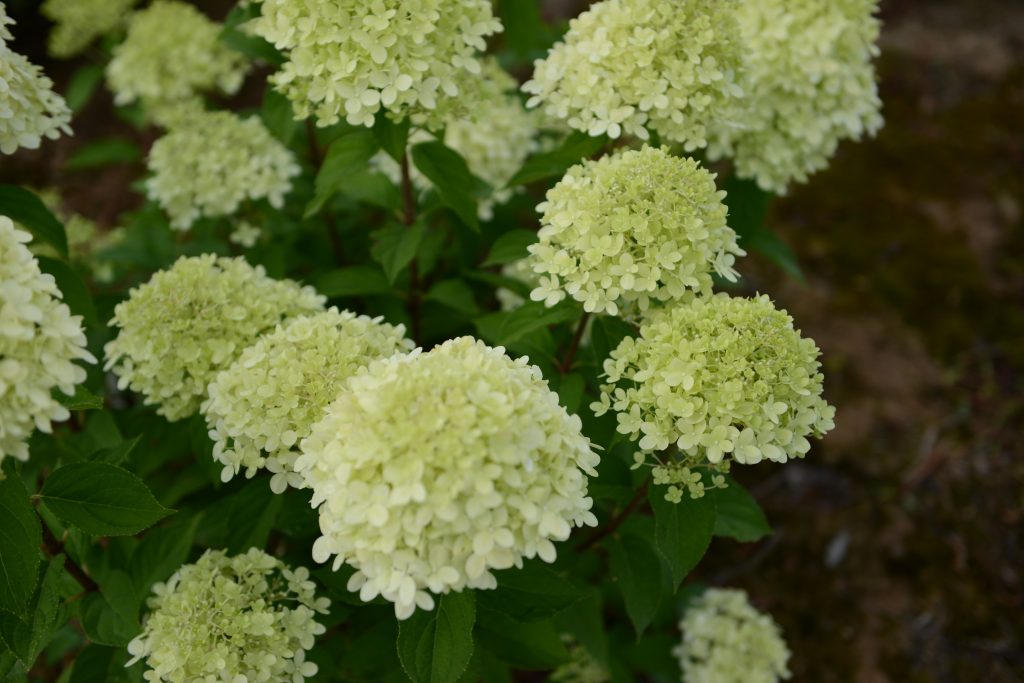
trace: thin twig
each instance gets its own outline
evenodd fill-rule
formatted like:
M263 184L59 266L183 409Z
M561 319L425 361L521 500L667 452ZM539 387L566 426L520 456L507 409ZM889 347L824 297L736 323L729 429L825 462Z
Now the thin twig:
M591 314L585 311L581 317L569 346L565 357L560 366L560 372L564 375L571 371L573 362L577 353L588 322Z
M647 479L634 495L627 505L603 527L599 527L576 548L576 552L581 553L592 547L614 533L631 514L636 511L646 498L651 479Z
M46 551L48 555L52 557L61 554L65 555L66 559L65 564L65 569L75 578L85 591L90 592L97 592L101 589L98 584L80 567L74 562L66 551L62 542L55 537L47 524L43 521L41 525L43 534L43 547Z
M411 323L411 332L413 339L418 345L422 343L421 286L417 259L413 258L409 266L410 280L410 290L408 300L408 304ZM408 154L404 153L401 160L401 188L403 200L403 212L402 221L405 226L412 226L417 221L415 196L412 180Z

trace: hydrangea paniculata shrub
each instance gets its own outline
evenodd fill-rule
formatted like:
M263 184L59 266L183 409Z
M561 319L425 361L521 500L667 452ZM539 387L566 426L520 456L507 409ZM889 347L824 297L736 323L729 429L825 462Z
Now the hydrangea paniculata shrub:
M513 361L504 352L467 336L446 342L427 353L415 353L377 361L350 379L303 444L295 468L313 490L312 504L319 507L322 536L313 545L313 556L322 563L335 555L335 568L346 562L357 570L348 584L366 602L379 595L394 603L397 618L406 619L417 609L432 609L435 595L468 588L487 589L497 586L492 570L521 566L523 558L556 559L555 542L567 540L574 526L597 525L586 489L599 460L581 429L581 419L566 412L537 369L524 358Z

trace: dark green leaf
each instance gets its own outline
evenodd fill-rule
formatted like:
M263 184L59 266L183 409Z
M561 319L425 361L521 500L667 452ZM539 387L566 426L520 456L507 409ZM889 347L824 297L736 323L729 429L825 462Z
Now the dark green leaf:
M506 346L536 330L578 318L579 314L577 307L569 302L563 302L551 308L547 308L543 302L528 302L513 311L496 312L476 319L474 322L482 338L493 344Z
M81 624L85 633L92 642L101 645L123 648L138 633L138 626L131 620L121 615L111 606L103 595L99 593L89 593L81 600Z
M441 596L434 610L418 610L408 619L400 622L397 643L398 656L406 673L414 683L455 683L465 670L473 653L473 628L476 617L474 593L468 590L458 593L449 593Z
M64 555L56 555L42 570L38 588L33 597L27 613L23 619L9 612L0 611L0 638L24 666L30 667L53 635L59 625L60 609L60 586L65 559Z
M406 151L410 128L410 120L406 118L396 124L389 116L381 115L375 118L373 131L382 149L386 152L397 162L401 163Z
M627 613L636 631L638 639L650 623L660 605L662 584L661 561L651 545L642 537L631 533L611 540L609 545L611 574L618 584L624 600Z
M369 161L380 148L372 131L365 129L358 129L349 132L336 140L331 144L315 181L315 197L306 209L306 218L317 214L331 197L342 188L351 176L365 171Z
M50 510L64 521L91 535L100 536L134 535L173 512L159 504L144 483L133 474L121 468L101 462L81 462L68 464L54 471L44 484L40 497Z
M300 122L296 119L291 102L283 95L273 88L267 88L263 100L261 110L261 118L266 128L280 141L286 145L290 144L299 130Z
M128 164L138 161L142 155L138 145L128 140L117 138L96 140L81 147L70 157L65 166L69 170L83 170L119 164Z
M552 178L560 177L572 166L592 156L602 149L608 141L607 136L591 137L581 132L573 132L558 149L533 156L525 163L523 167L508 183L509 187L531 183Z
M481 606L507 615L519 621L536 621L548 618L562 611L584 597L585 593L584 589L545 566L537 559L525 563L522 569L512 569L496 572L498 589L479 592L479 601Z
M707 551L715 526L715 496L707 495L695 500L684 491L682 499L678 504L665 500L665 488L661 486L651 486L649 498L654 514L656 527L655 534L658 550L668 563L675 589L696 565Z
M490 653L502 660L518 668L533 670L554 668L569 660L569 655L561 639L561 634L552 621L519 622L500 612L481 609L478 631L479 642Z
M281 496L273 494L266 478L257 478L248 482L242 490L234 498L228 521L228 551L234 554L244 552L254 547L263 548L266 544L283 500Z
M504 29L504 35L507 43L521 61L528 61L546 50L552 42L551 30L542 18L537 0L503 0L499 5L499 13Z
M595 366L600 370L599 374L603 374L603 366L604 362L626 337L634 336L638 333L633 326L620 319L607 316L597 316L591 325L590 346Z
M219 38L226 45L237 52L258 61L262 61L274 66L280 66L286 61L284 55L265 39L255 36L241 30L243 24L258 15L258 5L245 7L237 7L230 12L224 23L224 27L221 32Z
M141 602L141 598L136 589L132 577L122 570L115 569L105 572L100 583L101 593L111 607L124 622L134 627L138 626L138 612Z
M14 471L7 471L5 478L0 479L0 609L19 615L25 612L35 590L40 562L41 527L26 490L19 476Z
M102 66L94 64L88 64L76 70L69 82L64 94L66 102L71 111L76 113L82 110L92 97L98 86L103 82L104 70Z
M485 260L481 265L485 267L495 265L502 265L522 259L528 255L527 247L537 241L537 233L529 230L512 230L501 235L494 244Z
M471 316L478 313L479 309L475 301L473 291L465 281L460 279L449 279L437 283L430 288L425 297L427 301L434 301Z
M314 281L315 288L323 295L332 298L385 294L391 291L391 286L381 269L375 266L355 266L335 270L319 275Z
M62 224L34 193L16 186L0 185L0 215L6 216L18 223L36 238L46 242L56 249L59 254L65 258L69 255L66 233Z
M68 683L110 683L124 680L126 676L126 671L124 667L124 654L122 649L90 644L78 653L74 660L74 665Z
M449 148L439 141L419 143L412 148L412 158L417 168L432 182L443 204L454 211L463 223L475 231L479 231L479 221L477 211L477 196L486 190L486 186L478 179L473 176L461 155Z
M374 235L376 241L371 251L371 255L381 266L389 282L393 283L398 276L414 259L426 232L425 228L422 223L417 223L410 226L395 226L378 230Z
M585 592L585 597L570 606L556 617L555 621L563 631L572 635L589 653L602 666L607 667L609 660L609 640L605 628L602 605L601 592L598 588L591 588Z
M102 410L104 406L104 397L93 394L82 385L76 385L74 395L68 396L61 394L57 395L61 404L69 410L73 411L96 410Z
M772 530L761 508L749 492L730 477L727 481L728 486L723 489L716 489L711 493L715 496L716 510L714 532L716 536L729 537L741 542L754 542L770 534Z
M391 180L379 172L362 171L356 172L349 176L339 190L341 194L354 200L387 209L398 210L402 207L403 201L400 193Z
M86 324L90 325L95 324L98 320L96 309L89 290L80 276L67 262L47 257L41 256L37 258L41 271L48 273L53 276L65 302L73 314L82 316Z
M129 572L133 580L136 595L143 598L149 593L154 583L165 580L187 560L200 517L197 516L186 522L165 526L151 530L144 537L132 555L128 566Z
M737 232L739 247L759 252L799 281L804 281L804 277L800 269L794 254L781 238L765 226L765 220L772 195L761 189L754 181L733 176L725 184L727 196L725 201L729 209L729 225Z
M791 248L774 232L766 228L762 228L740 240L739 245L745 249L749 248L765 256L789 275L801 282L807 282L804 275Z

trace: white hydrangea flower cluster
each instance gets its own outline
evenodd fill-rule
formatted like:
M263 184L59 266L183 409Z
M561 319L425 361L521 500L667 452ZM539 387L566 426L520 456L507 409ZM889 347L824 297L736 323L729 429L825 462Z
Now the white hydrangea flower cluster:
M261 266L253 267L241 258L226 258L207 254L196 257L181 257L170 269L157 272L147 283L132 289L127 300L117 305L111 325L120 328L119 335L105 346L106 368L117 374L119 389L129 388L144 395L146 404L159 406L157 412L173 422L188 417L198 412L210 382L260 336L272 330L285 319L322 310L325 299L312 289L287 280L280 281L269 278Z
M41 13L56 24L49 37L48 45L50 54L58 58L69 58L81 53L97 38L120 28L123 24L126 16L139 0L45 0L40 9Z
M292 101L298 118L314 116L320 126L331 126L343 118L353 125L371 126L380 111L402 118L411 113L435 111L441 99L459 97L461 77L481 71L478 53L486 48L485 37L501 31L501 24L493 15L490 0L334 0L330 2L308 2L304 0L262 0L261 15L252 24L253 31L286 53L289 61L270 78L273 84Z
M209 398L202 406L214 444L213 457L224 466L222 477L227 482L244 467L248 478L264 467L274 474L269 485L275 493L281 493L290 485L300 489L304 481L294 470L298 442L309 435L312 425L320 419L327 405L335 399L345 381L372 361L412 350L414 344L405 338L405 326L393 326L383 321L332 308L325 312L297 318L281 326L246 349L228 369L220 373L209 387Z
M260 681L266 683L300 683L316 675L319 667L304 658L314 645L316 636L325 632L325 627L315 621L317 613L326 614L331 600L315 596L316 588L306 567L292 568L254 547L246 553L228 557L223 551L209 550L194 564L184 565L165 583L154 584L153 595L147 602L150 612L144 622L142 633L130 642L127 649L132 656L126 667L144 658L148 667L143 677L151 683L236 683Z
M590 406L599 416L613 408L618 417L618 431L639 442L638 465L650 454L662 452L674 444L679 452L657 462L656 483L684 484L696 498L704 491L695 469L725 470L730 461L749 466L765 459L778 462L805 456L810 447L808 436L822 436L833 428L834 409L822 398L823 380L818 359L820 352L812 339L802 338L786 311L776 309L767 295L745 300L720 294L655 311L641 326L638 338L625 338L603 365L608 384L602 387L601 399ZM673 486L666 497L678 502L682 492ZM724 483L714 477L716 487Z
M178 119L182 112L198 106L201 93L217 91L226 94L234 94L241 86L248 67L246 60L219 40L221 25L209 19L192 5L176 0L157 0L148 7L133 14L129 20L126 40L114 48L113 56L106 70L106 78L119 106L141 101L152 120L161 125L167 125Z
M741 81L746 96L734 106L723 110L711 126L709 154L712 158L732 157L740 177L754 178L763 189L783 193L792 181L804 182L811 173L825 168L841 140L873 135L882 126L881 107L872 60L878 53L878 0L753 0L740 3L737 14L746 51L745 68Z
M506 186L532 152L537 151L538 117L524 108L518 96L513 92L517 86L515 79L502 69L495 60L489 58L484 61L483 73L472 77L476 84L471 95L457 99L464 111L448 111L438 125L444 128L444 143L463 157L470 171L493 188L492 194L478 203L478 215L483 220L491 220L495 208L511 199L517 190ZM397 162L385 152L379 152L372 161L373 166L397 184L401 181L401 171ZM413 166L410 173L414 184L420 190L432 188L432 183ZM418 129L410 135L410 144L432 140L432 136L423 129Z
M776 683L791 676L788 666L790 652L778 626L771 617L756 610L750 603L745 592L731 589L709 589L692 602L679 625L684 637L681 643L673 649L673 654L679 659L685 683Z
M0 215L0 462L8 455L23 460L28 458L27 440L34 429L50 433L51 422L67 420L69 413L52 395L54 388L72 396L76 385L86 380L86 372L75 361L97 362L86 348L86 340L79 316L72 316L52 276L41 272L37 261L26 246L32 236L17 229L9 218Z
M571 168L537 208L543 214L538 242L529 247L531 268L540 276L540 284L531 294L531 299L554 305L569 295L583 303L585 311L618 314L623 304L646 311L651 301L664 302L678 299L690 292L711 293L713 272L735 281L734 258L745 254L737 245L735 232L727 226L727 209L723 202L725 193L716 188L714 176L693 160L672 156L663 149L645 147L641 150L622 151Z
M147 195L167 212L175 229L186 230L201 217L220 217L233 215L244 201L266 199L277 209L283 206L285 196L291 189L291 181L301 170L289 149L272 136L258 118L243 119L228 111L197 111L185 115L152 145L147 164L152 176L146 182Z
M735 14L740 3L734 0L674 0L603 0L573 20L563 41L555 45L545 59L536 61L533 78L522 87L532 95L527 106L542 106L548 116L566 121L573 128L595 136L607 133L612 139L624 134L646 140L654 130L666 140L681 143L689 151L706 145L707 126L719 110L742 92L736 82L736 72L741 63L741 50Z
M7 15L4 3L0 1L0 153L13 154L18 148L35 149L39 147L43 138L56 139L61 133L71 134L70 124L71 113L62 97L54 92L52 82L41 70L22 55L11 50L6 43L14 38L7 27L15 22Z
M397 618L406 619L417 609L432 609L434 594L496 587L493 571L521 565L523 557L555 561L555 542L567 540L573 526L596 525L586 475L595 476L599 459L581 430L581 420L561 407L539 370L523 358L513 361L505 353L466 336L449 341L427 353L415 353L377 361L351 378L303 443L295 468L313 490L312 504L320 508L321 537L313 544L314 559L323 563L336 554L335 569L345 562L357 569L348 584L366 602L379 595L394 603Z

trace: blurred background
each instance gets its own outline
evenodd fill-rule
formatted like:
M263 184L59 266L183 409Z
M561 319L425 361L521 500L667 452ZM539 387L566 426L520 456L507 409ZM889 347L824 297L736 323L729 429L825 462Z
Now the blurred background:
M838 407L837 428L805 461L740 471L775 526L775 535L752 546L717 540L698 572L701 581L742 587L780 622L793 651L793 681L873 683L1020 682L1024 677L1024 283L1024 2L1005 0L884 0L880 71L886 126L875 140L844 145L830 168L771 205L768 224L791 246L806 279L801 283L756 254L743 262L746 289L771 294L823 348L828 400ZM88 141L125 133L107 94L100 91L74 119L75 136L0 160L0 182L60 188L70 208L109 228L140 200L128 187L143 174L142 162L127 155L121 164L99 170L66 170L67 161ZM7 1L18 23L13 48L41 64L63 92L82 62L54 62L45 55L46 24L36 13L37 1ZM547 0L543 9L552 20L572 16L588 3ZM213 17L223 18L231 2L195 2ZM651 656L666 657L670 643L650 642ZM138 130L131 134L144 149L155 133Z

